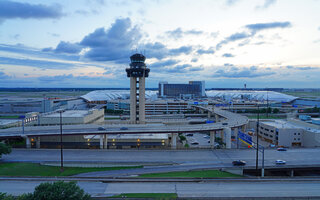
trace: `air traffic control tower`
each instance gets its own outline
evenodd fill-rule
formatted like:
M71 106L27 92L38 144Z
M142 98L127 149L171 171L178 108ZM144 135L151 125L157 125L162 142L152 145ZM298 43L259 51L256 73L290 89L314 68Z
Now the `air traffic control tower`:
M136 53L130 57L131 62L130 64L130 68L126 68L127 76L128 77L130 77L130 121L133 123L138 123L142 124L145 123L145 77L148 77L150 70L146 65L145 62L146 57L144 55Z

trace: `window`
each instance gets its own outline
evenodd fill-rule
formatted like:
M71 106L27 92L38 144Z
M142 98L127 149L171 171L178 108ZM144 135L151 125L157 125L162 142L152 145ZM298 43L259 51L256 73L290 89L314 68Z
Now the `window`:
M300 138L297 139L300 141Z
M293 139L296 140L296 138Z
M300 133L297 134L300 135Z
M293 134L296 135L296 133Z

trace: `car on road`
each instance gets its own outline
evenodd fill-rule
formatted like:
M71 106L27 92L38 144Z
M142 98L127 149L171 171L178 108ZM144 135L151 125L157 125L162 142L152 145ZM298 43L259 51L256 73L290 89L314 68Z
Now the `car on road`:
M128 130L128 128L126 127L121 127L120 130Z
M235 166L242 166L246 165L246 161L240 160L236 160L231 163Z
M199 145L199 143L197 142L192 142L191 145Z
M276 164L278 165L279 163L279 165L284 164L286 164L286 161L282 160L276 160L275 163Z
M228 125L228 123L222 123L222 125Z
M187 133L186 136L193 136L193 134L191 133Z
M104 127L98 127L98 129L99 131L106 130Z
M271 144L270 143L269 147L273 148L277 146L273 144Z
M207 135L204 135L206 136L202 136L207 139L211 137Z
M276 151L287 151L287 149L282 147L280 147L276 149L278 150Z

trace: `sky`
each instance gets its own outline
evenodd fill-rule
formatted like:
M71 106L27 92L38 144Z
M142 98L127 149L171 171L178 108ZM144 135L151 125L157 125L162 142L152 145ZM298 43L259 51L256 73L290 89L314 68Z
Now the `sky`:
M70 0L66 1L44 0L0 0L0 87L12 88L21 87L52 88L56 87L69 88L77 87L94 88L129 88L129 82L124 69L129 68L130 56L135 53L142 53L147 57L146 64L151 70L146 82L146 88L156 88L161 80L171 83L184 83L197 80L206 82L206 88L243 88L245 83L248 88L320 88L320 0L160 0Z

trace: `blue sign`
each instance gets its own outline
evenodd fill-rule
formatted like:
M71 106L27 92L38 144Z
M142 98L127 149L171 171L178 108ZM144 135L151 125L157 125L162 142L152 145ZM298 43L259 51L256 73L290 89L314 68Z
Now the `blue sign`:
M198 102L194 102L195 105L198 105Z
M25 116L24 115L20 115L19 118L20 119L25 119Z
M214 123L214 121L207 120L206 123Z
M239 130L238 132L238 136L239 140L251 147L252 145L252 137L244 133Z

